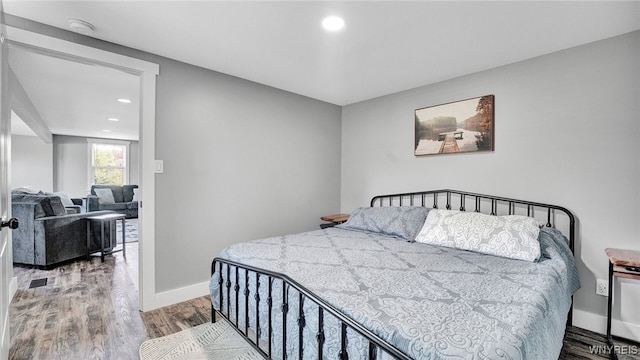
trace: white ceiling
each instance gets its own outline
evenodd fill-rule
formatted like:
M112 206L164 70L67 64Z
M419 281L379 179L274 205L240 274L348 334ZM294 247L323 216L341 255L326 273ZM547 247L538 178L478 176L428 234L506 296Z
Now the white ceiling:
M344 105L504 65L640 29L640 1L412 1L280 1L56 1L2 0L7 13L68 30L68 19L80 19L95 25L93 37L135 48L339 105ZM327 33L320 26L321 19L329 15L340 15L346 20L346 29L337 33Z
M51 133L64 135L132 140L138 140L139 118L139 77L106 67L74 62L19 47L12 47L9 52L9 64L40 116L45 122ZM12 122L12 134L30 135L21 122L14 118ZM117 102L118 98L127 98L133 102L127 104Z

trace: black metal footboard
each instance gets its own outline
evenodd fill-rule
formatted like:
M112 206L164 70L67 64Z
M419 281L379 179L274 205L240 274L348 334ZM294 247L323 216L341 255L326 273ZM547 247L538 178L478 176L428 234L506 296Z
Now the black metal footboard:
M343 314L332 306L290 278L285 275L216 257L211 264L211 275L216 274L219 288L217 304L212 303L212 322L216 322L216 314L226 318L249 343L264 356L270 359L274 356L273 346L281 346L282 359L286 359L288 353L295 353L298 359L303 359L305 346L302 334L308 324L305 320L305 308L313 304L313 311L317 311L317 329L310 329L315 332L318 359L323 359L324 345L328 332L339 333L340 348L338 359L349 360L347 333L360 336L367 343L366 358L360 354L351 358L378 359L380 354L387 354L385 358L409 360L411 359L386 341ZM274 332L274 309L277 305L281 311L282 344L273 344ZM296 289L298 296L298 313L289 315L289 305L288 294L290 289ZM292 342L288 337L287 327L291 323L287 316L296 316L298 336ZM339 329L327 329L325 321L327 313L339 320ZM274 304L274 282L279 282L278 287L284 301L279 304ZM261 298L260 292L268 294L266 299ZM266 326L266 335L261 329ZM214 305L219 306L217 311ZM265 306L267 311L263 313Z

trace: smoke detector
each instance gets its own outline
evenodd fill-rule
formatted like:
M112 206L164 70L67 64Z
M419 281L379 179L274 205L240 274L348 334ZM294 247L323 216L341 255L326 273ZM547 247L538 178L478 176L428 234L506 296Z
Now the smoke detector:
M89 35L91 33L95 30L95 27L91 24L85 21L76 19L72 19L68 20L69 28L75 32L85 35Z

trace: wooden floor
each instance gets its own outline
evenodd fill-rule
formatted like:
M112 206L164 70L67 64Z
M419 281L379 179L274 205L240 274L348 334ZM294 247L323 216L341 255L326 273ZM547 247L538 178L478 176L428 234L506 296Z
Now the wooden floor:
M106 257L105 263L101 263L99 257L90 261L82 260L63 265L48 271L21 266L14 266L14 272L18 279L18 289L10 308L11 346L8 359L137 359L139 346L144 340L171 334L210 321L210 303L207 296L144 313L138 312L137 273L137 243L130 243L127 248L127 261L123 260L122 253ZM565 338L565 343L560 359L609 359L608 354L592 354L589 349L594 346L605 346L604 336L574 327L570 327ZM47 285L29 289L32 280L47 278ZM640 355L620 356L620 359L640 359ZM636 352L640 350L639 345L620 342L615 344L635 346Z

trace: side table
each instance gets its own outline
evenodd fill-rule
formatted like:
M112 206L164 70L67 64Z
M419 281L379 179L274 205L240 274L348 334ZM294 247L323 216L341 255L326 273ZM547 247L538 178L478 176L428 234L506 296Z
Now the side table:
M105 214L86 217L87 221L87 260L92 253L90 249L91 231L91 227L92 223L98 223L100 226L100 245L101 261L104 262L104 256L110 254L117 252L122 251L124 259L126 259L126 247L125 224L126 215L124 214L112 213L114 214ZM105 243L105 225L110 225L118 220L122 220L122 248L118 250L114 250L115 246L108 251L106 250ZM114 232L114 241L117 236Z
M321 229L332 227L339 224L343 223L347 221L350 215L348 214L335 214L331 215L327 215L320 217L321 220L331 222L329 223L320 224Z
M608 301L607 320L607 341L610 346L614 346L613 339L611 333L611 320L612 310L614 277L618 277L630 279L640 280L640 251L608 248L605 251L609 259ZM612 359L617 359L617 355L615 351L611 351Z

